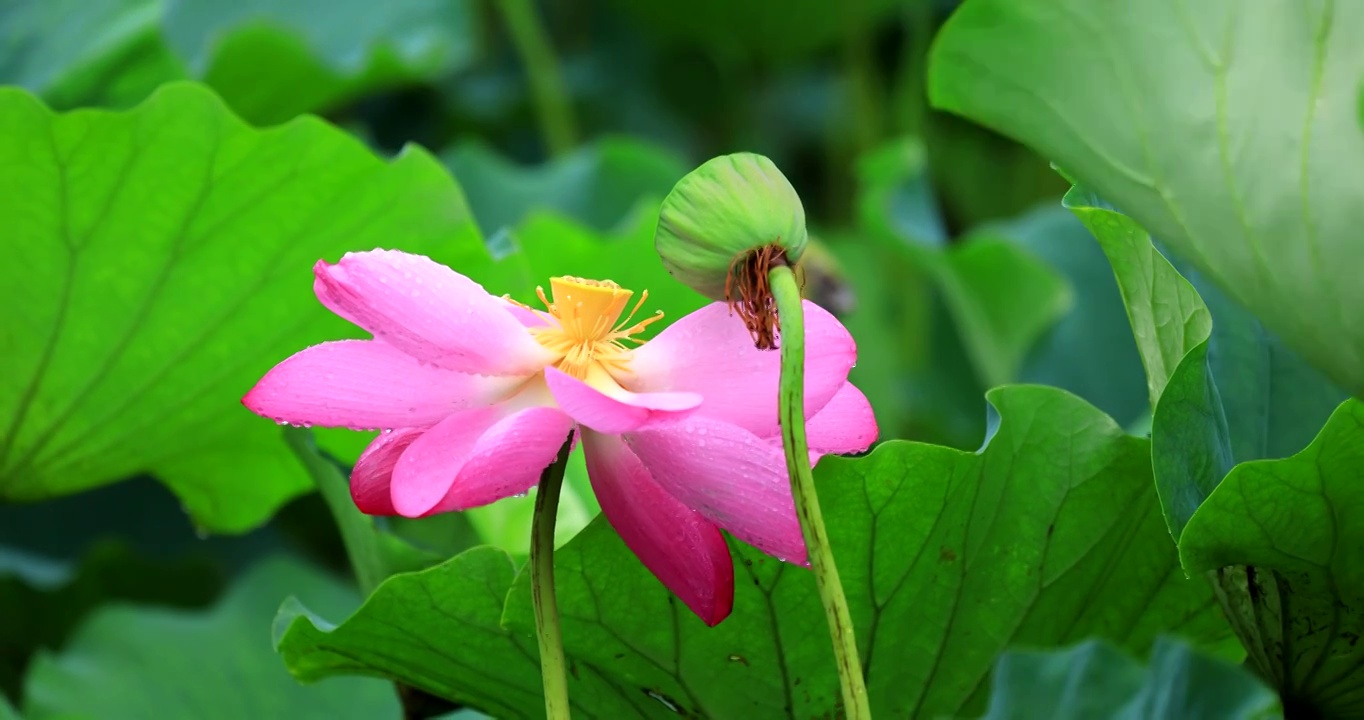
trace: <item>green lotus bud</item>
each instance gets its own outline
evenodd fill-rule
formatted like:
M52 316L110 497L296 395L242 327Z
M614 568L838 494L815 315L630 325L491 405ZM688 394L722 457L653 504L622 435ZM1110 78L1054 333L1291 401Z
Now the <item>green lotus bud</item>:
M655 237L656 248L665 267L676 278L712 300L725 300L741 316L760 348L772 348L776 319L767 279L770 268L783 264L795 266L804 252L808 241L803 207L795 189L770 159L746 152L714 157L681 179L663 201Z

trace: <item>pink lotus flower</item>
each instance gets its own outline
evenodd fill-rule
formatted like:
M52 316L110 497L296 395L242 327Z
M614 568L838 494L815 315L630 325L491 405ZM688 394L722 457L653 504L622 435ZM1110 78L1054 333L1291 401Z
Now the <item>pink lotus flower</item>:
M324 306L374 335L374 340L341 340L308 347L274 367L242 400L252 412L284 423L385 430L359 457L350 480L353 499L365 514L416 516L471 508L531 490L572 431L583 444L590 480L606 518L645 565L709 625L722 621L732 608L734 569L721 529L779 559L805 565L806 552L787 478L778 425L779 352L755 350L746 328L719 302L678 320L644 345L633 337L662 314L629 325L647 291L624 321L618 321L633 293L609 281L554 277L547 313L489 295L479 284L427 258L394 251L349 253L337 264L316 263L314 290ZM806 415L812 454L864 451L876 437L876 426L866 397L845 380L857 353L848 331L827 312L807 301Z

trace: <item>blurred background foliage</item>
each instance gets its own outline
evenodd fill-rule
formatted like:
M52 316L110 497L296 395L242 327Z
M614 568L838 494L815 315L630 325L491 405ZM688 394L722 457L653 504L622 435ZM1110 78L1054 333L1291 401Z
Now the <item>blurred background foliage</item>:
M769 155L799 189L817 244L806 267L806 293L844 319L860 345L853 379L872 399L884 438L900 437L974 450L985 438L986 389L1009 382L1043 383L1071 390L1137 433L1150 424L1144 375L1111 269L1095 241L1059 201L1069 184L1034 153L983 128L928 108L924 91L925 55L953 0L612 0L590 3L561 0L274 0L9 0L0 3L0 84L23 86L57 109L133 107L167 81L205 82L246 122L268 127L309 112L337 124L386 157L415 142L440 159L458 181L498 267L496 286L525 300L551 273L607 276L650 293L651 305L674 319L702 302L670 282L651 251L658 203L682 174L713 155L743 150ZM0 508L0 617L27 619L0 625L0 688L16 705L50 700L21 697L30 665L29 692L57 693L63 669L50 659L61 652L99 654L99 635L117 630L118 618L161 632L187 622L207 638L233 634L239 607L312 591L325 608L347 563L335 525L319 495L298 493L266 524L241 534L210 536L154 478L142 477L62 498ZM396 533L445 556L484 541L523 553L531 505L517 500L463 515L389 523ZM596 513L579 459L572 472L561 531L566 540ZM367 435L319 432L319 443L344 465L355 459ZM326 708L327 684L297 689L276 708ZM361 687L352 702L385 709L398 700ZM283 552L308 559L299 565L256 565L257 560ZM93 617L76 644L66 647L81 621Z

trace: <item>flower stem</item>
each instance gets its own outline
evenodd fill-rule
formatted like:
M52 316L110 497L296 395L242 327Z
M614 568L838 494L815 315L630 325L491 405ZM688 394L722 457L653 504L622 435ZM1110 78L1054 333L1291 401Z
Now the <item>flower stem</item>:
M554 462L543 471L538 486L532 523L532 538L529 561L532 573L532 592L540 654L542 679L545 699L547 720L567 720L570 716L566 670L555 590L553 562L556 517L563 478L572 443L571 434L561 448Z
M544 140L551 155L557 156L569 152L576 143L577 130L560 69L546 31L531 0L496 0L524 65Z
M870 720L871 714L859 654L848 607L830 548L817 497L810 465L804 414L804 342L803 309L800 291L791 267L782 264L769 272L771 290L776 302L780 328L781 374L780 379L779 414L787 465L797 512L829 628L844 701L845 717L849 720Z

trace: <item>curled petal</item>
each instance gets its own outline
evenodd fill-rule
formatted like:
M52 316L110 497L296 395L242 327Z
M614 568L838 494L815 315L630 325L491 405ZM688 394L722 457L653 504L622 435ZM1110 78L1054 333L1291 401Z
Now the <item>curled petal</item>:
M353 500L360 511L367 514L388 516L397 514L392 502L390 485L394 468L399 458L425 430L417 428L403 428L381 434L367 447L357 460L350 479L350 492Z
M556 408L539 406L515 411L502 405L457 413L432 427L410 445L397 462L392 475L392 499L395 510L401 515L415 517L485 505L502 498L527 492L537 483L541 471L551 463L572 429L572 420Z
M453 412L493 402L514 387L515 379L474 376L425 365L382 341L345 340L323 343L300 351L274 367L243 397L243 405L258 415L284 422L356 429L410 427L434 424Z
M777 350L758 351L742 322L722 303L710 304L678 320L634 352L628 368L634 377L618 376L622 386L637 392L696 392L706 399L697 414L740 426L763 438L779 434L777 393L780 371L780 354ZM809 301L803 301L806 338L805 417L813 417L843 385L856 358L856 346L850 334L831 314Z
M460 372L490 375L527 375L539 370L553 356L531 337L523 324L508 311L508 302L490 295L477 283L425 257L396 251L376 250L347 254L334 266L319 260L315 267L315 292L322 303L337 314L419 360Z
M634 393L614 385L613 381L602 372L601 383L608 387L605 392L592 385L572 377L553 367L547 367L544 374L547 385L559 407L576 421L587 427L602 433L617 434L685 416L702 404L702 396L689 392L662 392Z
M628 547L658 579L708 625L714 626L727 617L732 610L734 590L734 569L728 547L719 529L658 486L640 461L619 437L585 430L582 434L589 477L603 513Z
M850 383L845 383L829 402L813 417L807 421L807 439L811 451L822 454L835 453L858 453L866 450L877 439L878 429L872 409L865 395Z
M664 427L646 428L623 436L655 481L671 495L743 541L783 561L806 564L806 552L781 449L738 426L697 415Z

